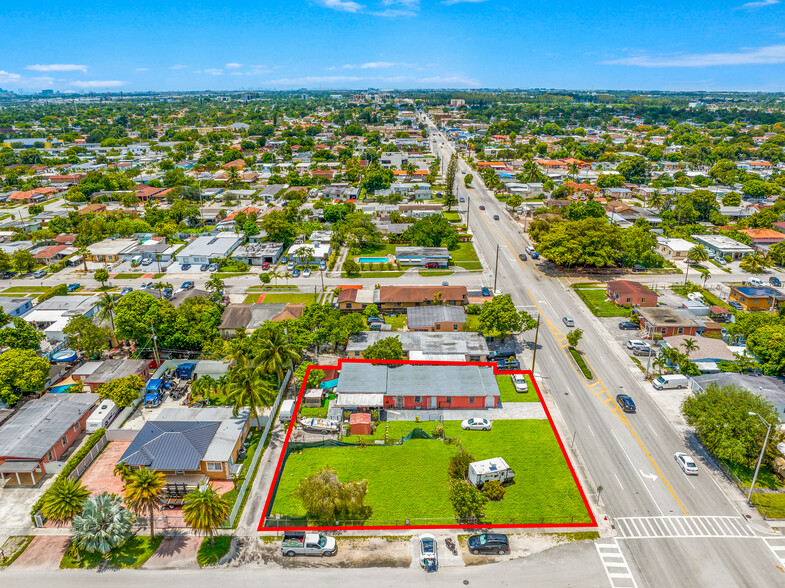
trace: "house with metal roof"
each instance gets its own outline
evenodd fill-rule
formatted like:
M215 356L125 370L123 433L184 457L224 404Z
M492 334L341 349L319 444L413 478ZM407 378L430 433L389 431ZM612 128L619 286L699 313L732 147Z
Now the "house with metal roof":
M347 343L346 351L349 358L362 358L363 351L383 338L394 336L401 341L404 355L407 359L416 360L441 361L488 361L489 349L486 341L482 334L475 332L426 332L414 331L387 333L376 331L364 331L351 336Z
M242 242L244 238L233 233L224 232L216 235L209 235L197 237L193 240L180 251L175 256L178 263L196 265L210 263L214 260L228 257Z
M464 307L460 306L427 306L425 307L411 307L407 308L407 326L410 331L441 332L452 332L463 331L467 318Z
M23 404L13 416L0 427L0 482L6 485L35 485L47 472L47 464L59 461L73 444L84 432L87 419L99 400L98 394L90 393L77 393L75 394L50 394Z
M124 463L133 469L148 468L163 472L171 483L175 478L189 486L195 486L209 479L229 479L233 473L238 473L240 466L236 463L239 450L249 431L249 415L247 409L232 417L232 407L175 407L161 409L155 419L144 424L117 463Z
M410 364L388 365L376 365L368 363L343 363L338 378L336 406L347 408L426 409L471 409L494 408L500 406L500 392L492 367L475 365L414 365Z

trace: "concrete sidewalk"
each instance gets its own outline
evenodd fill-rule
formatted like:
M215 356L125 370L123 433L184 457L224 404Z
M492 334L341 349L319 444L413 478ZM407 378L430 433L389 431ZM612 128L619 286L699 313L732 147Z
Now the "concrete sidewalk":
M413 421L417 418L424 422L444 420L449 421L464 420L477 417L495 420L546 419L545 411L539 402L508 402L503 404L503 408L451 409L417 410L391 409L386 410L387 421Z

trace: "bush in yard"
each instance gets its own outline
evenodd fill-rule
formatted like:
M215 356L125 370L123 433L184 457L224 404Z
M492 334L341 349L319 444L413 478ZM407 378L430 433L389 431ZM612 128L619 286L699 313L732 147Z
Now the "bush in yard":
M468 472L469 464L476 460L474 456L466 451L462 449L451 458L448 468L448 474L450 478L457 480L465 480L468 476Z
M476 304L470 304L465 307L465 311L467 315L475 315L479 314L481 309L480 305Z
M487 498L492 501L500 501L505 496L506 490L503 486L500 481L496 480L490 480L483 485L482 491Z
M349 275L359 275L362 269L360 265L359 265L354 261L348 258L343 265L343 270Z
M308 514L309 519L321 522L328 522L345 520L350 521L359 521L369 519L372 513L372 508L364 504L365 497L368 489L368 480L344 482L339 481L335 469L330 466L326 466L313 474L301 480L294 493L302 502Z
M484 515L484 506L488 500L477 488L465 481L452 479L450 482L450 494L449 498L452 505L456 518L461 521L472 523L480 521Z
M55 296L62 296L67 295L67 284L60 284L51 288L42 294L38 298L38 302L40 303L49 299Z

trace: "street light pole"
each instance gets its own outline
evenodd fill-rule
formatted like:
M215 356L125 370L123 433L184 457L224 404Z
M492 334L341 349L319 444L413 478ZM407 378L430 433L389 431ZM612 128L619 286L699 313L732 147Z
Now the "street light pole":
M500 247L497 243L496 254L495 268L494 275L494 286L493 290L495 295L497 282L498 274L498 267L499 251Z
M748 504L752 506L751 496L754 488L764 454L768 441L771 428L771 424L766 421L762 416L754 412L748 412L748 415L752 416L752 415L756 416L767 425L767 432L756 466L753 477L748 496Z
M535 333L534 350L531 369L533 373L534 372L536 360L537 348L538 342L538 338L540 323L540 315L538 314L536 331Z

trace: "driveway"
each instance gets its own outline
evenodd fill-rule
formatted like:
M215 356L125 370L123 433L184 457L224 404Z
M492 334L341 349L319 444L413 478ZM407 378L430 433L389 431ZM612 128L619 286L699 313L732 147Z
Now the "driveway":
M81 480L90 491L94 495L106 492L122 495L123 489L123 484L119 477L114 475L113 471L115 466L130 444L130 441L111 441L104 449L83 475Z
M36 536L27 548L10 567L12 570L34 570L59 569L60 562L65 551L70 541L70 536Z
M501 408L475 409L448 409L418 410L388 409L386 413L388 421L414 421L417 417L421 421L434 421L447 420L452 421L469 419L475 417L481 417L493 420L546 419L545 411L539 402L507 402Z

